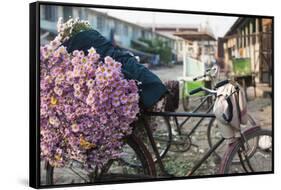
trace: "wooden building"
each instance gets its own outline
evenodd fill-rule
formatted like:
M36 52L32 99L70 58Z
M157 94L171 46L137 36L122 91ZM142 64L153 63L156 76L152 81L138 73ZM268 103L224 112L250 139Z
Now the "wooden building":
M236 21L228 31L224 37L223 42L223 55L226 68L228 68L229 72L233 75L244 76L252 76L254 83L263 83L271 85L272 81L272 20L271 18L251 17L239 17Z

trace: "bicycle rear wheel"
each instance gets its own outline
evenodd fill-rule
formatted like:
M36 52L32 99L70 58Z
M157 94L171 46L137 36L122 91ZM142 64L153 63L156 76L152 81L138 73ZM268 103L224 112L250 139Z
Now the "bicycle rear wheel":
M156 172L155 165L151 156L151 155L142 142L136 136L132 134L124 140L125 144L122 149L123 149L123 154L120 159L111 160L101 169L97 171L99 172L94 180L88 177L92 175L90 173L86 173L81 167L71 172L74 172L73 179L67 179L72 183L84 183L105 182L114 181L131 180L135 180L149 178L156 176ZM46 171L45 182L42 183L47 185L62 184L66 183L60 179L64 178L64 173L60 171L62 169L55 168L47 164ZM127 162L136 164L141 167L132 167L122 160L127 160ZM64 170L71 170L68 168L64 168Z
M230 145L228 151L224 155L219 172L222 174L247 173L262 172L270 172L273 170L272 165L273 167L272 158L272 130L262 129L257 127L248 130L244 134L245 141L242 140L242 138ZM247 151L249 144L254 140L255 142L257 138L258 141L256 149L251 156L248 156ZM235 160L239 160L239 163L236 163Z

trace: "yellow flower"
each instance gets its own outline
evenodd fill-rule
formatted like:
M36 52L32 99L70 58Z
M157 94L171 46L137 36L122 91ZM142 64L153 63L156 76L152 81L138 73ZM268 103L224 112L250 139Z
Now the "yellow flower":
M58 161L59 161L63 158L59 155L57 153L55 156L55 160Z
M81 62L84 63L88 62L86 61L88 60L84 57L85 58L82 58Z
M88 150L89 149L97 147L96 146L96 145L91 143L87 141L82 137L80 139L80 144L82 148Z
M58 101L53 95L51 98L51 105L57 105Z

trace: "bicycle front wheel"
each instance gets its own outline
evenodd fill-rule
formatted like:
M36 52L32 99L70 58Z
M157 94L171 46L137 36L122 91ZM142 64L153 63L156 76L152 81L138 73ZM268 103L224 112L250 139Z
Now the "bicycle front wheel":
M109 161L103 168L99 169L97 174L93 177L92 173L87 173L83 168L83 167L77 164L73 167L55 168L47 164L46 169L45 178L42 182L43 185L55 185L71 183L84 183L107 182L111 181L134 180L139 180L149 178L156 176L156 171L154 162L151 155L145 146L139 138L132 134L124 140L125 144L122 148L122 154L121 158ZM137 168L127 163L133 163L140 166ZM123 161L126 160L126 162Z
M222 137L222 135L220 131L220 129L215 120L215 118L214 118L210 120L207 131L207 137L208 143L210 148L212 148L214 144L219 141ZM218 146L217 150L213 153L219 163L221 161L226 148L227 144L223 143L219 148ZM251 146L248 150L247 154L249 157L253 155L257 147L258 140L256 139L252 139L250 144ZM244 127L247 129L252 128L257 126L256 122L250 114L248 114L248 121L247 126ZM240 162L238 158L237 158L233 160L234 163L238 163Z
M221 174L231 174L242 173L269 172L273 171L272 150L272 130L257 128L258 127L247 130L244 134L245 141L241 139L230 145L228 151L225 153L221 164L220 171ZM251 141L257 142L257 146L255 151L249 157L248 150L251 146ZM235 160L240 160L237 164Z

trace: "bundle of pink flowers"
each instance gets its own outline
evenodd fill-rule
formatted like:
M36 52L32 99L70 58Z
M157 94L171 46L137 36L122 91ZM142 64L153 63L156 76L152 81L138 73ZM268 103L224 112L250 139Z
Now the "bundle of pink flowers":
M82 162L86 166L94 165L101 166L111 159L119 157L122 153L123 137L132 134L132 127L130 124L136 120L139 109L138 103L139 99L137 84L135 80L125 80L121 70L121 63L117 62L110 57L106 57L101 62L99 54L93 48L89 49L87 56L81 51L75 51L71 54L67 52L66 48L60 44L59 40L55 40L46 45L41 47L40 52L40 107L41 158L47 161L54 167L63 167L69 160L74 159Z

